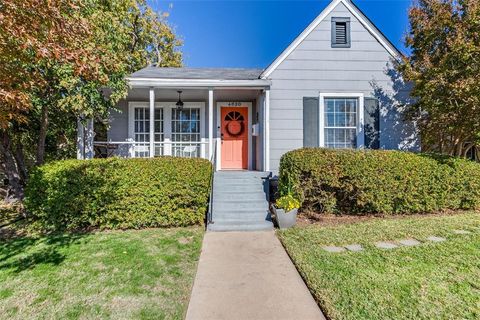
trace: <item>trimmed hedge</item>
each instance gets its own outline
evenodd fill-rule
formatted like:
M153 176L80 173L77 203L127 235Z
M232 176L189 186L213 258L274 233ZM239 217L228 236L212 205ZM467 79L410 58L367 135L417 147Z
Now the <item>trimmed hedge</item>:
M301 210L340 214L400 214L429 213L451 209L480 209L480 164L467 160L450 157L394 151L376 150L338 150L315 148L306 148L289 152L283 155L280 162L279 183L280 194L292 192L298 196L302 203Z
M151 159L118 159L70 160L54 162L37 168L31 173L26 189L25 205L27 210L42 230L73 230L89 228L119 229L153 227L185 226L203 223L208 204L212 167L209 161L202 159L192 159L163 157Z

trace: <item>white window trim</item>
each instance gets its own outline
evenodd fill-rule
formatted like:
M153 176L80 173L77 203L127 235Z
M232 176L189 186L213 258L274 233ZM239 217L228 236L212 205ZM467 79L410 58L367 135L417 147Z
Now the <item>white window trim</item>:
M150 101L129 101L128 104L128 140L135 142L134 124L135 108L143 108L150 109ZM135 152L137 147L130 146L129 151L130 157L135 157ZM159 103L155 102L154 107L156 109L160 109L162 108ZM149 148L151 147L148 141L143 144ZM165 125L165 113L163 121ZM165 132L165 126L164 129Z
M171 128L172 114L172 109L176 109L176 102L155 102L155 109L163 109L163 113L164 129L163 133L164 137L164 155L172 155L171 145L172 141L171 140L172 132ZM200 139L201 137L200 157L205 159L206 155L205 144L207 142L206 133L205 116L206 118L205 109L205 102L184 102L183 109L200 108ZM134 140L134 109L137 107L149 108L149 101L142 102L132 101L128 103L128 138Z
M143 102L129 102L128 105L128 138L130 139L134 139L134 109L137 108L144 108L149 109L149 103L150 102L147 101ZM156 102L154 107L156 108L154 109L159 109L161 108L160 104Z
M325 147L325 117L324 113L325 109L325 98L354 98L358 99L357 126L357 149L364 149L364 93L349 93L343 92L341 93L320 93L319 96L320 107L319 114L319 143L320 147Z

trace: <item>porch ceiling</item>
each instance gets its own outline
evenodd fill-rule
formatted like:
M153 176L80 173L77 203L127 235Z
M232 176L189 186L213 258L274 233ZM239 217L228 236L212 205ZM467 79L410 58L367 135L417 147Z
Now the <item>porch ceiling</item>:
M252 101L258 98L261 91L257 89L248 88L244 88L240 90L227 88L222 88L214 91L214 101ZM187 102L208 101L208 89L206 88L201 89L191 88L184 88L182 95L182 100ZM155 101L178 101L178 94L176 89L155 88ZM148 101L149 95L149 88L131 88L129 91L127 100L132 101Z

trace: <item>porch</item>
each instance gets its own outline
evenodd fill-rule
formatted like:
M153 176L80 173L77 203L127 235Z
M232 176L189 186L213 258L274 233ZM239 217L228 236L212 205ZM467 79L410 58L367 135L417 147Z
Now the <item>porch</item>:
M242 169L268 171L268 155L269 81L257 78L258 70L242 69L200 69L148 67L132 74L129 80L130 87L127 98L119 102L116 109L111 111L107 123L106 135L102 137L94 132L93 120L78 121L77 157L81 159L87 159L95 157L153 157L164 156L205 158L216 164L216 170L229 169Z

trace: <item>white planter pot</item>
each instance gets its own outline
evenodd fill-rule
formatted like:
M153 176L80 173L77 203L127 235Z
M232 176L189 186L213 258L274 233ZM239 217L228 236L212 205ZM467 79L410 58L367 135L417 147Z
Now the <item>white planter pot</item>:
M298 209L294 209L286 213L284 209L275 208L277 207L274 206L273 207L278 225L280 229L286 229L292 227L296 224L296 220Z

